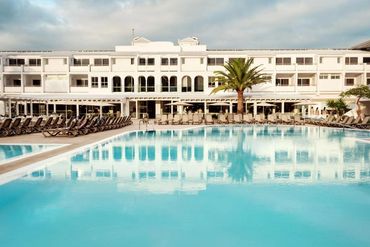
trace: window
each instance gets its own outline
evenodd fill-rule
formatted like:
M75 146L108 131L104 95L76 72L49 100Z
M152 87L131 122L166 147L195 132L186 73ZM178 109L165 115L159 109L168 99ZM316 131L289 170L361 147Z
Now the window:
M114 65L116 64L116 58L111 58L111 62L113 66Z
M144 58L139 58L139 65L143 65L141 66L146 65L146 59Z
M181 58L181 64L185 64L185 58Z
M12 79L14 80L10 81L10 83L5 86L14 87L21 87L21 80L19 79Z
M204 58L200 58L200 64L204 64Z
M126 76L128 77L125 77L124 84L124 88L125 92L134 92L134 78L130 76Z
M197 92L203 92L204 90L204 80L202 76L196 76L194 80L194 91Z
M164 92L169 92L169 81L167 76L162 76L161 79L161 91Z
M98 59L94 59L94 66L109 66L109 59L107 58L96 58Z
M32 80L32 86L35 87L40 87L41 85L41 80L39 79L36 79Z
M282 58L284 57L277 57L276 60L276 65L291 65L291 58L286 57Z
M329 78L329 74L320 74L319 79L328 79Z
M341 58L339 57L337 57L337 63L340 64L341 62Z
M354 86L355 80L354 78L346 78L345 81L345 86Z
M270 56L268 59L268 63L271 64L272 62L272 58Z
M242 61L245 62L245 58L239 57L235 58L229 58L229 63L234 61L238 59L244 60Z
M338 74L331 74L331 79L340 79L340 75Z
M114 76L113 79L113 92L121 92L122 90L121 78L118 76Z
M370 64L370 57L364 57L363 59L363 63L366 64Z
M88 87L88 80L86 79L76 79L75 83L77 84L71 86L80 87Z
M155 78L153 76L149 76L147 79L147 90L145 91L150 92L154 92L155 90Z
M370 78L367 78L367 85L370 86Z
M169 63L168 58L161 58L161 65L168 65Z
M64 58L63 60L63 64L66 65L67 65L67 58Z
M101 77L101 88L107 88L108 86L108 77Z
M44 64L47 65L48 65L49 60L48 59L44 59Z
M287 78L276 78L276 86L289 86L289 79Z
M8 65L11 66L20 66L25 64L25 59L10 59L12 58L8 59Z
M98 77L91 77L91 87L94 88L98 88Z
M130 60L130 64L133 65L134 65L135 61L135 58L131 58Z
M348 65L357 65L358 63L358 58L356 57L346 57L345 60L345 64Z
M41 59L29 59L29 66L41 66Z
M313 63L313 58L311 57L297 57L296 59L296 63L299 65L312 65Z
M182 82L181 86L182 88L182 92L191 92L191 80L190 76L185 76L182 78Z
M170 64L171 66L175 66L178 65L178 59L176 58L170 58Z
M146 78L144 76L140 76L139 79L139 87L138 89L140 89L137 91L142 92L146 92Z
M208 58L207 61L208 66L220 66L224 65L224 58Z
M323 57L320 57L319 59L319 63L322 64L323 62Z
M297 85L300 86L310 86L310 79L308 78L298 78L297 81Z
M155 64L155 59L153 58L148 58L147 61L147 65L151 66Z
M89 63L89 59L73 59L73 65L76 66L88 66L90 62Z
M170 92L177 92L177 77L175 76L171 76L170 81Z
M216 87L216 83L217 77L211 76L209 77L208 78L208 88L211 88Z

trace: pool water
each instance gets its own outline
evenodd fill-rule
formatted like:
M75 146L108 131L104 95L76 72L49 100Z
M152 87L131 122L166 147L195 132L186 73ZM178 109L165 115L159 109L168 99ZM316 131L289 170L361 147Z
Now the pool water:
M17 158L19 158L27 156L31 154L39 153L59 146L60 145L48 144L0 144L0 164L3 163L11 161Z
M0 239L3 246L255 246L370 246L370 182L370 143L364 140L370 138L370 133L313 127L229 126L199 128L181 131L135 132L117 137L73 154L67 154L12 182L0 186Z

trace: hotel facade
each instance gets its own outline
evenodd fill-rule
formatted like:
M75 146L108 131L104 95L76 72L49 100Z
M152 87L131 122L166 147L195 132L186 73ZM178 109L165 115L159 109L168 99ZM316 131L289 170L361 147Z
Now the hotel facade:
M221 70L226 62L236 58L253 58L253 64L261 67L269 79L266 83L254 86L251 90L245 92L245 105L247 110L255 114L260 110L256 104L261 101L276 104L276 112L292 112L295 108L294 104L306 100L317 102L316 106L309 106L308 114L320 114L324 108L326 100L336 98L343 91L358 85L370 85L370 42L363 43L352 48L340 49L209 49L196 38L187 38L179 40L177 44L170 42L154 42L142 37L133 38L132 44L127 46L116 46L114 50L94 51L89 50L73 51L0 51L0 114L11 116L18 115L48 115L52 113L63 113L69 111L75 116L94 111L102 113L119 113L139 118L146 112L153 119L157 114L183 112L182 107L169 104L180 100L193 105L186 110L209 112L217 112L221 109L211 103L222 102L228 104L227 111L236 112L236 92L220 92L216 94L209 94L218 84L214 71ZM362 103L370 107L367 100ZM368 109L366 114L370 114Z

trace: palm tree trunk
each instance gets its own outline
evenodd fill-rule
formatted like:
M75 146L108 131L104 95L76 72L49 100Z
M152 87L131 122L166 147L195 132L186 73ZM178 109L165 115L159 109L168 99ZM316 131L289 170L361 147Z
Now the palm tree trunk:
M237 113L239 114L243 114L243 105L244 97L243 93L245 92L242 91L237 91Z

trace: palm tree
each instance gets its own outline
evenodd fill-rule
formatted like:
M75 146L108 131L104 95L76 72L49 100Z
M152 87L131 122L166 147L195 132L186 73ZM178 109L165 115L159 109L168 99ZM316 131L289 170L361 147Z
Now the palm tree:
M214 72L218 79L218 81L222 84L212 90L211 94L216 93L222 90L224 91L229 90L235 90L237 93L238 104L237 105L237 113L243 113L244 90L248 89L252 89L252 86L257 84L264 83L268 80L265 74L261 73L262 69L258 68L261 66L252 67L253 59L245 60L239 57L238 59L234 59L228 62L224 65L225 71L216 71Z
M357 114L362 118L363 118L360 103L360 99L363 98L369 98L370 100L370 90L369 86L363 85L359 85L358 87L352 88L341 93L340 96L344 97L353 96L357 97L356 101L357 109Z
M327 100L326 105L331 108L335 109L340 116L346 111L348 110L347 104L344 102L343 98L338 98L340 99L331 99Z

